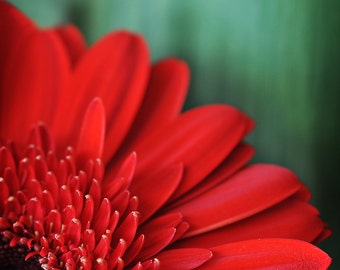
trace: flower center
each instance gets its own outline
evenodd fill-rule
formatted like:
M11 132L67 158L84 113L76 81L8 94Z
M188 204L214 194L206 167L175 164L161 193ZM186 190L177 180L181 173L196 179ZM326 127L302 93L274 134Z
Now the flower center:
M128 186L124 181L116 183L108 189L103 179L104 167L100 159L83 159L80 168L77 163L77 153L71 148L67 148L62 158L58 158L50 145L45 143L50 141L45 131L33 133L27 148L22 151L17 151L14 144L1 144L0 149L0 265L5 267L0 269L53 269L91 269L96 267L113 269L118 264L122 265L124 253L126 255L127 248L134 240L138 224L137 199L131 196L127 190Z
M25 258L29 251L26 246L17 245L11 248L9 239L2 235L0 235L0 261L1 269L16 270L14 269L31 270L37 270L42 269L39 262L37 257L32 257L26 260Z

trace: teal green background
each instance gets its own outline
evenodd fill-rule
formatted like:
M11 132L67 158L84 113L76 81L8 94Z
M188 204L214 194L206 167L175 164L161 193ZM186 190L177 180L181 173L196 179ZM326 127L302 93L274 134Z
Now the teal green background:
M291 168L313 192L313 203L321 210L321 215L329 224L333 231L333 236L320 245L326 251L333 257L334 262L331 269L340 269L340 252L336 245L340 240L340 221L338 203L340 189L338 157L340 153L339 134L339 122L340 54L339 50L340 32L340 0L217 0L100 0L96 1L46 0L13 0L14 3L32 17L40 26L48 26L72 21L81 29L90 44L106 33L115 29L125 28L142 33L150 44L153 61L168 56L174 56L188 61L191 71L191 86L186 108L208 103L228 103L236 106L255 119L257 126L248 139L256 148L256 155L253 161L279 164Z

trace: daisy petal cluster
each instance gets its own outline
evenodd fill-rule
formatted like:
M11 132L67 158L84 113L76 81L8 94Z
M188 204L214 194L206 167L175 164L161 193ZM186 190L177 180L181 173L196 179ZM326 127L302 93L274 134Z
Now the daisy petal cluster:
M329 236L330 232L317 211L309 202L310 193L293 172L280 166L265 164L247 165L254 152L252 147L243 141L255 124L249 117L234 107L221 104L208 105L181 112L189 82L188 66L178 59L170 58L151 64L147 44L140 35L125 31L111 32L88 49L77 27L70 25L41 30L31 20L9 3L0 1L0 143L0 264L3 269L216 269L326 269L332 260L315 245Z

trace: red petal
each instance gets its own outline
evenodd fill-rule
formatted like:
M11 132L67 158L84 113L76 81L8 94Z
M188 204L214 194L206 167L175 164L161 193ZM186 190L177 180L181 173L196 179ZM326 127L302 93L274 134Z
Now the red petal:
M46 228L45 229L48 234L53 233L57 233L57 234L61 232L61 224L62 224L61 220L61 216L59 211L57 210L51 210L47 216L46 219L45 224Z
M102 102L98 97L91 102L85 115L79 137L77 149L78 163L83 167L88 159L92 159L101 158L104 144L105 126L105 114Z
M107 270L108 268L108 264L106 260L102 258L98 258L94 261L93 265L94 263L93 268L95 270ZM70 268L73 269L75 268Z
M64 185L60 187L59 194L59 208L62 209L63 209L69 205L72 205L72 197L71 192L68 186Z
M142 223L153 214L166 202L176 189L182 178L183 166L178 164L177 166L173 166L162 171L155 175L151 175L141 182L137 182L130 188L130 192L138 197L140 203L139 206L139 210L141 214L141 223ZM155 179L157 179L157 184L155 184Z
M31 218L32 221L36 221L43 222L43 213L42 206L40 202L37 198L34 198L30 199L27 205L27 216Z
M4 201L8 199L9 195L9 189L7 184L3 178L1 176L0 178L0 199L1 207L3 206L2 204ZM2 207L0 210L2 215L2 210L3 210Z
M9 189L10 194L12 194L12 195L16 194L20 187L20 185L19 180L17 175L13 169L9 167L7 167L4 172L3 177L5 180Z
M98 244L97 245L93 253L94 257L96 258L100 257L105 258L105 256L106 256L110 246L109 238L104 234L103 236L102 234ZM97 232L96 235L97 237Z
M83 230L84 229L85 229L90 222L92 221L94 213L94 203L92 197L89 195L85 195L85 201L82 213L80 217Z
M72 219L68 225L66 233L67 239L71 241L71 243L77 246L78 245L79 245L81 234L81 224L79 220L75 218L72 218Z
M169 206L172 208L181 205L206 192L219 184L224 181L247 163L254 154L254 150L252 146L242 143L237 146L235 150L205 179L184 196L176 201Z
M132 152L122 163L122 165L119 161L117 168L110 170L108 174L103 182L103 195L110 199L114 197L118 192L128 188L134 175L137 159L136 153ZM112 166L107 166L108 168L112 168Z
M145 235L145 239L143 248L139 254L138 255L136 259L140 260L144 260L150 257L164 249L171 241L176 233L176 229L174 228L169 228L165 229L157 229L159 230L150 231Z
M190 227L190 224L186 222L181 222L176 228L176 233L171 242L172 243L173 243L179 239L182 238L183 235L187 232Z
M69 63L64 50L60 41L54 32L50 31L36 31L27 38L18 49L15 56L12 61L5 71L2 89L3 96L0 98L6 102L1 102L0 111L0 116L6 116L1 123L1 131L7 132L5 136L21 143L25 142L26 136L31 128L31 126L39 121L43 121L51 125L56 114L55 108L55 104L58 104L60 90L64 88L67 79L69 68Z
M18 47L22 46L25 39L31 34L35 32L35 27L33 22L12 5L4 1L0 1L0 34L1 38L0 49L0 115L0 137L5 138L7 134L8 115L6 112L6 105L9 101L8 97L12 96L11 89L5 89L3 84L7 73L7 69L11 68L13 60L17 58Z
M4 217L5 216L13 213L16 217L17 220L17 213L21 213L21 206L18 198L13 196L10 196L5 203L4 211L5 213ZM29 224L29 226L32 226L32 224Z
M84 246L88 251L90 253L95 249L96 245L95 237L96 235L94 231L95 230L90 229L86 229L83 234L83 239Z
M118 178L124 178L127 183L121 188L125 189L128 188L133 177L135 170L137 159L136 153L134 152L132 152L125 160L123 164L120 167L118 172L116 176Z
M43 150L43 153L46 154L51 150L54 151L54 142L51 137L49 133L49 132L44 124L40 122L31 128L28 141L28 144L33 144L34 146Z
M111 255L110 253L109 263L110 269L120 269L118 265L118 267L114 267L118 264L119 264L119 261L125 252L127 248L127 244L125 240L123 239L119 239L119 241L115 246L113 249Z
M84 199L84 195L81 191L77 190L73 190L75 191L72 191L72 202L75 208L76 212L76 215L78 219L83 209Z
M49 170L49 168L47 166L46 162L42 156L40 155L39 155L35 157L34 167L34 171L35 169L37 179L44 179L46 175ZM43 185L42 183L41 185Z
M3 39L0 46L1 46L0 55L1 53L1 60L3 59L2 57L6 57L9 55L5 52L14 45L21 39L27 36L27 34L32 33L36 29L34 23L14 6L6 1L0 1L0 15L1 19L0 24L0 34ZM1 65L4 62L0 61Z
M56 176L51 172L49 172L51 171L47 172L45 179L45 184L46 188L50 193L53 198L55 203L58 202L59 194L59 187Z
M106 229L108 229L109 221L110 223L111 211L111 206L109 200L106 198L105 197L102 201L100 206L96 214L91 227L95 230L96 234L97 240L100 239L101 235L105 233Z
M135 150L139 159L136 170L136 175L131 185L138 184L149 177L150 171L154 171L168 166L174 163L184 163L185 173L180 185L173 196L174 199L189 190L198 183L212 171L234 148L243 136L249 119L239 111L229 106L217 105L211 105L194 109L184 114L171 124L161 130L161 131L139 139L144 143Z
M71 65L74 66L82 55L84 54L86 49L86 45L85 41L83 37L77 28L73 25L64 25L66 26L62 26L55 29L56 33L58 34L66 49L70 60Z
M100 184L96 179L92 179L90 187L88 194L90 195L93 200L94 205L94 209L97 210L101 202L101 188Z
M76 218L75 211L75 207L74 209L73 205L68 205L63 209L62 214L62 220L64 225L68 226L69 222L70 224L73 218L74 219Z
M111 209L114 209L119 212L121 216L128 214L130 214L126 212L130 199L130 192L127 190L125 190L117 194L111 201Z
M183 105L187 90L189 81L189 71L187 65L182 61L175 59L167 59L155 64L152 68L148 88L142 104L127 138L123 143L129 148L124 148L124 153L128 153L133 151L132 146L133 148L141 136L147 136L149 133L154 131L154 127L160 128L178 116Z
M131 212L121 224L114 233L114 238L113 243L118 243L119 239L124 239L126 242L128 247L131 244L135 236L136 231L138 226L138 221L139 217L137 212Z
M253 240L233 243L216 247L212 249L213 254L213 258L198 269L212 269L216 270L223 269L275 269L279 270L296 269L316 269L320 270L327 269L330 264L331 260L328 255L316 247L308 243L299 240L281 239L265 239L261 240Z
M55 209L55 202L51 194L48 190L44 190L42 193L42 201L41 199L43 206L44 210L44 214L46 214L50 212L51 210Z
M119 217L119 212L117 211L113 211L115 212L111 213L110 221L108 227L108 229L111 233L114 232L115 229L118 224L120 216Z
M4 175L6 169L10 169L9 168L14 172L16 171L16 165L14 161L13 157L10 150L6 147L2 146L0 149L0 175Z
M136 35L126 32L117 32L107 36L94 45L81 59L76 66L70 86L62 93L63 103L59 109L58 119L54 128L54 130L65 146L71 130L80 128L77 122L85 112L87 106L92 99L97 96L103 100L105 110L107 129L104 153L103 159L105 163L111 157L122 141L130 127L140 105L145 91L149 70L149 60L146 45L143 39Z
M144 244L145 237L144 235L140 235L130 246L125 253L123 259L126 264L127 265L131 263L142 249Z
M168 228L175 227L182 222L182 215L179 213L170 213L163 215L156 218L153 218L144 223L143 225L139 227L139 232L143 233L157 229L164 228Z
M294 197L285 201L271 208L253 216L217 230L185 239L182 241L175 244L176 247L190 247L209 248L228 243L246 240L264 238L291 238L311 242L324 230L324 225L320 218L316 209L306 202L296 200Z
M156 257L155 259L151 259L143 262L144 263L139 264L139 263L133 267L133 270L137 269L150 270L159 270L160 268L160 263L158 259Z
M250 216L274 205L292 195L300 189L301 184L293 173L287 169L272 165L252 165L242 170L220 185L189 202L172 210L175 212L179 212L183 214L183 219L190 224L190 228L186 236L196 235L205 232L230 224Z
M329 225L325 224L324 223L325 227L324 229L316 239L314 239L312 243L315 244L317 244L328 238L332 233L332 231L328 228L326 227Z
M160 266L162 270L177 270L193 269L203 264L211 258L212 254L210 250L193 248L191 249L176 249L164 251L156 255L157 259L160 261ZM209 269L214 269L213 267Z

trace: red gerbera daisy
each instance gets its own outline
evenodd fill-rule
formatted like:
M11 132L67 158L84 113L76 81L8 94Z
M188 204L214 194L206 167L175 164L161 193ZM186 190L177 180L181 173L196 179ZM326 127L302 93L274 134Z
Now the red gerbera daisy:
M2 269L248 269L326 269L330 263L330 257L310 243L316 243L330 235L315 208L308 203L310 196L306 188L290 170L272 165L246 165L254 150L242 140L253 128L253 122L239 110L226 105L208 105L180 113L189 78L187 66L177 59L166 59L151 66L145 41L138 35L123 31L111 33L87 50L77 29L72 26L41 30L11 5L1 1L0 82L1 149L0 156L0 262Z

